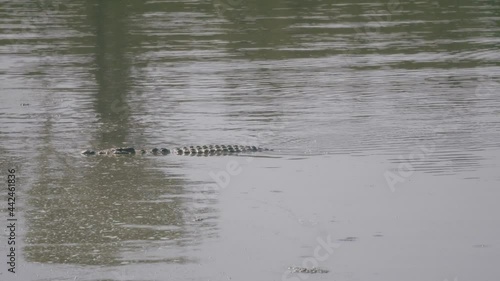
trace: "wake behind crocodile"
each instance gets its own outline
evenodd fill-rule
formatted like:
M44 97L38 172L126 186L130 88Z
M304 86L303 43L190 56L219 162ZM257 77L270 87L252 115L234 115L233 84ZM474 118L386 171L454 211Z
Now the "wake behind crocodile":
M201 146L189 146L170 148L153 148L148 150L144 149L137 149L133 147L123 147L111 148L97 151L93 150L85 150L80 153L85 156L98 155L133 155L137 154L166 155L172 154L176 155L207 156L213 156L233 154L251 152L272 151L272 149L263 148L255 146L231 145L205 145Z

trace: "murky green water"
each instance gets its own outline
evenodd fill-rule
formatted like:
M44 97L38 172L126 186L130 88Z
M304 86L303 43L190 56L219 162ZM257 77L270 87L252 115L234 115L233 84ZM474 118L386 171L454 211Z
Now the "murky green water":
M2 178L7 178L7 168L16 168L17 276L7 271L8 231L2 232L0 280L451 280L493 280L499 276L500 223L498 202L500 175L500 3L496 1L423 1L408 3L392 0L375 2L351 1L71 1L0 1L0 154ZM273 152L217 157L161 156L107 157L82 157L80 150L127 146L150 148L213 143L257 145L272 148ZM289 272L288 266L320 267L330 272L304 275ZM8 198L6 183L0 204L5 211ZM8 213L3 212L1 225L6 225ZM230 167L236 165L238 173L230 174Z

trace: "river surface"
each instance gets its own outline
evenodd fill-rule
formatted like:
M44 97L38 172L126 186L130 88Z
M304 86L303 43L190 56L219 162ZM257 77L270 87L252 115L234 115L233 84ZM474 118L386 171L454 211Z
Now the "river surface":
M0 1L0 135L1 187L0 280L132 280L257 280L418 281L499 280L500 268L500 3L494 0L384 1L244 1L240 0L176 1L73 1ZM147 148L207 144L240 144L267 147L274 151L212 157L139 155L120 157L81 156L80 150L128 146ZM7 192L8 169L15 169L16 183L15 195ZM324 269L323 273L309 274L292 272L291 266ZM9 244L15 238L15 264L8 264ZM16 198L14 212L8 212L8 196ZM5 228L15 218L15 232Z

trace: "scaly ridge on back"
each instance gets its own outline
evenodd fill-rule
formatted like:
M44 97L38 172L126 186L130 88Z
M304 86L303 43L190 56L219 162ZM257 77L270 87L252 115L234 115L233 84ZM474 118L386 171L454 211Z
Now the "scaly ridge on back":
M92 155L128 155L141 154L164 155L172 154L181 155L203 156L236 154L242 152L248 152L271 151L271 149L263 148L255 146L231 145L204 145L202 146L194 146L176 147L172 149L164 148L154 148L149 150L141 149L136 149L132 147L124 147L112 148L98 151L90 150L85 150L80 153L83 155L89 156Z

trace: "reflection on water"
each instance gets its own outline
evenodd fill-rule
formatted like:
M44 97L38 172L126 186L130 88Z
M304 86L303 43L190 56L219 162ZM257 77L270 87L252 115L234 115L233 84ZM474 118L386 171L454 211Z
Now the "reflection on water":
M38 1L1 2L0 67L0 123L0 151L2 162L15 163L30 177L25 204L26 230L24 256L32 262L95 265L162 262L187 263L198 261L192 253L204 239L217 236L217 199L197 198L193 187L213 180L196 173L207 174L219 161L200 158L81 158L76 153L85 148L100 149L124 145L150 148L160 146L208 143L249 143L274 148L276 156L297 159L327 154L344 154L367 157L377 155L398 166L414 153L428 152L411 162L415 170L435 175L458 175L466 171L481 171L487 167L485 163L498 156L500 130L499 5L493 1L425 1L410 3L383 1L378 3L323 1L293 3L288 1L105 1L68 2ZM212 219L197 222L198 215ZM154 249L170 249L155 254Z
M36 184L29 193L30 199L28 203L31 208L27 215L30 220L30 226L34 231L28 232L25 249L28 260L43 262L96 264L115 264L121 262L120 252L143 247L142 243L136 242L149 240L158 241L148 246L153 247L165 246L172 243L180 247L185 243L196 244L187 232L183 214L184 198L175 196L182 194L182 182L173 178L165 183L165 175L153 170L149 163L141 159L127 159L104 158L90 160L85 167L79 167L80 173L69 173L59 176L45 166L36 173L41 175ZM39 157L46 158L46 154Z

